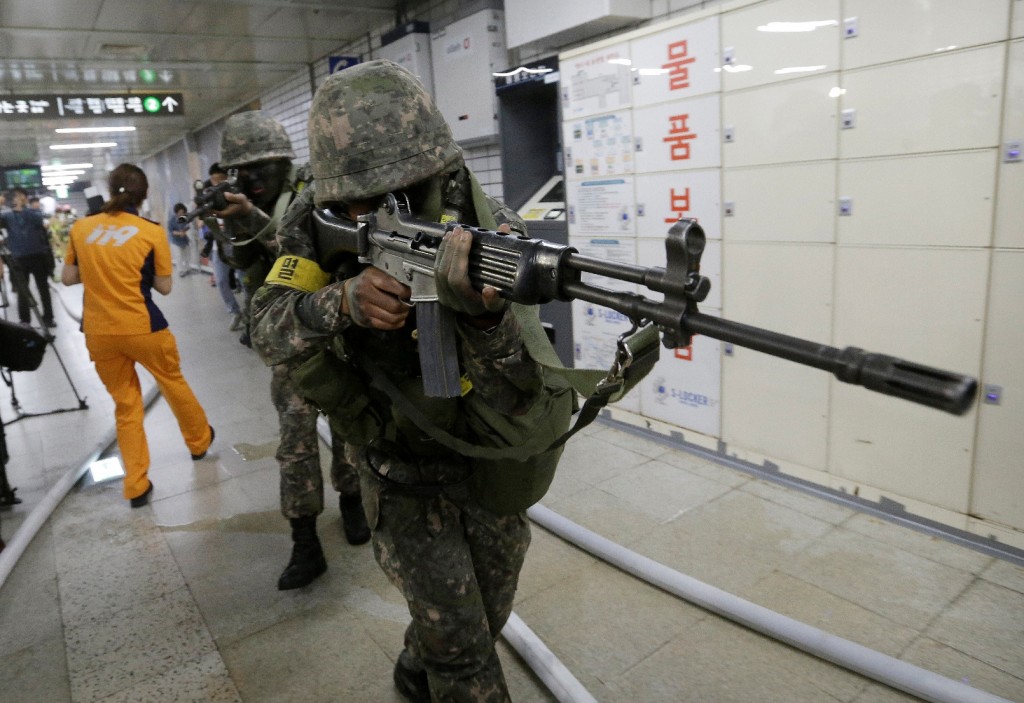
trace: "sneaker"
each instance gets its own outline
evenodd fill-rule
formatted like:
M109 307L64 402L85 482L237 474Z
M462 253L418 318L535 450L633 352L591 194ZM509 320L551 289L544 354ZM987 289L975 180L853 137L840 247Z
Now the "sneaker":
M235 312L233 314L229 329L232 331L236 331L240 329L242 325L242 317L240 312Z
M215 436L215 432L213 427L209 425L211 434L210 444L208 445L207 449L202 452L198 454L191 454L192 460L197 461L203 459L208 454L209 448L214 440Z
M44 326L48 328L55 328L57 327L57 323L53 319L49 319L43 321Z
M150 495L153 489L153 484L150 480L149 486L144 493L129 500L131 508L139 508L148 504Z

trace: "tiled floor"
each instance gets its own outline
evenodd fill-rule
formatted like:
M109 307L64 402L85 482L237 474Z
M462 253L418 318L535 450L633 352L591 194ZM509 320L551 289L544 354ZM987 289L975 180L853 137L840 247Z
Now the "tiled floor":
M214 450L201 462L191 462L167 405L158 397L147 415L155 489L150 507L132 511L120 495L120 482L76 485L33 540L0 589L0 701L41 703L109 701L398 702L390 672L408 616L403 601L377 568L368 546L351 547L341 537L335 496L318 524L329 562L329 572L305 590L278 592L275 584L291 550L287 524L278 511L277 421L269 399L269 372L228 328L230 320L204 274L176 280L173 295L159 300L179 341L185 372L218 431ZM800 621L1009 700L1024 702L1024 568L745 473L614 425L598 423L570 442L545 505L581 525L685 574ZM622 703L751 701L885 703L917 699L754 632L636 579L536 526L517 597L516 612L598 701ZM8 426L9 476L24 503L0 512L2 535L9 541L57 480L81 465L112 428L112 404L95 375L74 322L61 310L56 348L88 409L24 418ZM38 372L14 375L14 390L26 413L78 406L52 349ZM499 647L516 703L556 700L503 640ZM14 420L10 388L0 387L0 418ZM80 289L62 289L69 310L80 310Z

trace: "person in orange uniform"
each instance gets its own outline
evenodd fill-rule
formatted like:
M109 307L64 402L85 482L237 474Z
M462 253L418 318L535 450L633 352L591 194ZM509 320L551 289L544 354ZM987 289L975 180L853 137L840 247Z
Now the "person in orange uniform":
M150 460L144 428L144 405L135 363L139 363L152 374L174 414L193 461L204 458L215 436L205 413L182 374L176 342L166 320L152 300L152 289L166 296L172 289L172 259L164 227L138 215L138 208L148 195L148 179L142 170L131 164L120 164L110 174L108 183L112 196L98 214L78 220L71 229L62 275L64 285L85 284L82 325L88 351L98 374L114 400L118 443L125 467L124 494L133 508L146 505L154 486L147 476Z

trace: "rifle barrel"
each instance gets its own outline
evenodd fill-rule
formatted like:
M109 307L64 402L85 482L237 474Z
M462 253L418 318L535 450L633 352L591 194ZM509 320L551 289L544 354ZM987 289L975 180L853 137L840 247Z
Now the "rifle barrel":
M973 378L886 355L868 352L855 347L838 348L699 313L685 314L683 323L691 333L700 334L830 372L839 380L958 415L966 413L973 404L977 389L977 381Z
M570 297L612 309L634 320L646 319L668 329L684 332L688 335L699 334L832 373L838 380L958 415L963 415L972 407L977 391L977 379L886 355L868 352L855 347L840 349L819 343L697 312L682 311L636 294L616 292L577 281L566 281L562 289ZM622 264L613 264L617 279L629 280Z

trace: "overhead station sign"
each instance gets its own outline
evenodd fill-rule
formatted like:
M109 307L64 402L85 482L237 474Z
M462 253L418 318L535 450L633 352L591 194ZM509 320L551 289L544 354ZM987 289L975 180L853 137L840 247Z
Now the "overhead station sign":
M158 92L139 93L0 96L0 121L19 119L53 119L86 117L95 118L134 116L171 116L184 114L184 102L182 93Z

